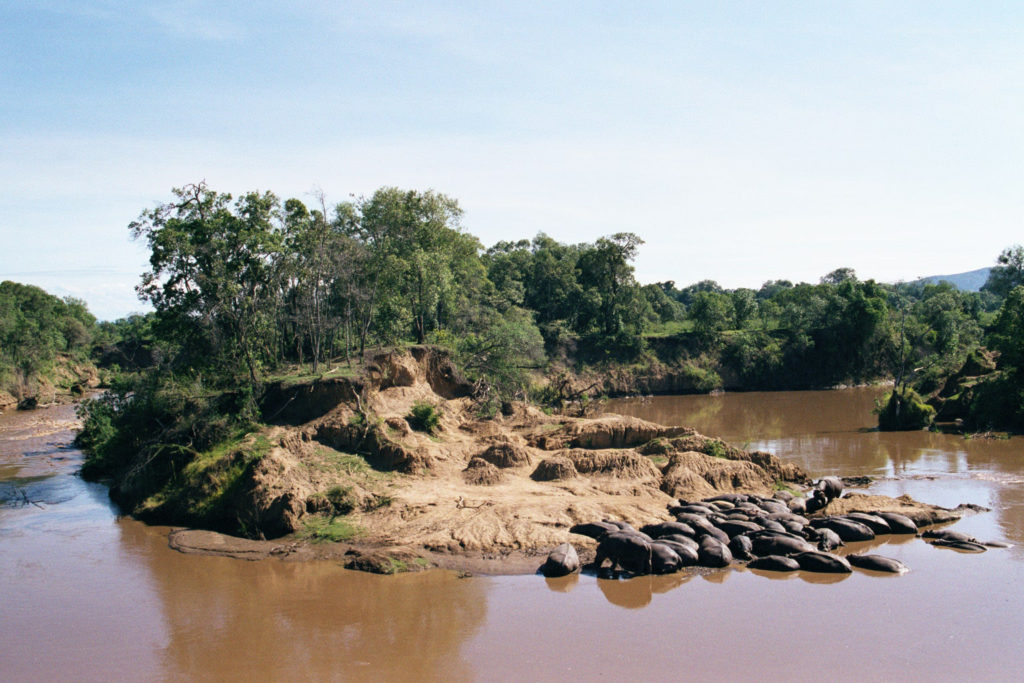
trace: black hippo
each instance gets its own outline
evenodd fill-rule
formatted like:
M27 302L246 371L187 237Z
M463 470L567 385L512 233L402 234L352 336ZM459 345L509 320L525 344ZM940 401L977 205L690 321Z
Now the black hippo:
M797 571L801 568L799 563L794 559L789 557L778 555L767 555L763 557L756 558L747 564L748 568L768 571L781 572Z
M731 552L726 544L711 536L706 536L700 540L699 557L700 566L718 568L727 567L732 563L733 557Z
M851 554L846 556L846 560L853 566L862 569L881 572L885 572L901 574L910 570L901 562L897 560L878 555Z
M552 550L544 564L540 568L540 572L546 577L561 577L579 571L580 567L580 561L576 550L570 543L563 543Z
M822 573L851 573L852 569L849 563L844 558L831 554L818 551L808 551L793 556L802 570L806 571Z
M595 566L598 570L602 569L606 560L610 561L612 570L618 567L635 574L648 574L651 570L651 544L636 533L620 531L604 535L599 541L597 548L595 560Z
M917 533L917 525L908 517L899 513L887 512L879 512L874 514L883 519L888 523L893 534L913 534Z

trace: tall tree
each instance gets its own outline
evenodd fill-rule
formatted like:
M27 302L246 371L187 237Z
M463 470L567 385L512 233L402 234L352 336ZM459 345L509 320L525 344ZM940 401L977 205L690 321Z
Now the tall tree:
M140 298L154 305L164 337L176 339L184 350L184 363L191 369L233 373L242 369L254 386L259 382L261 364L273 355L267 342L274 337L273 312L276 302L275 270L280 255L282 234L277 225L279 202L273 193L249 192L231 204L232 195L217 193L201 182L172 190L176 201L143 212L129 227L134 239L145 239L150 249L150 268L137 288Z

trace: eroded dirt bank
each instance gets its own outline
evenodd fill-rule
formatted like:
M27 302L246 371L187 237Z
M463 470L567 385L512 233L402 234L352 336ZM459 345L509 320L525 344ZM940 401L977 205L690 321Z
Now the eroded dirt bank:
M271 447L247 468L235 491L231 512L258 541L204 531L180 530L171 533L170 544L178 550L256 559L273 556L291 559L335 558L358 570L394 571L436 566L486 573L534 572L542 556L559 543L571 541L588 557L595 542L568 532L574 524L604 519L623 520L637 526L670 519L668 508L679 500L696 500L720 493L741 492L769 496L780 490L803 491L811 484L805 471L768 453L744 451L682 426L664 426L629 417L610 415L589 419L548 415L533 407L516 403L494 418L481 418L465 384L444 354L427 347L377 356L365 378L280 390L276 411L285 421L260 435ZM898 511L923 525L957 520L964 511L943 509L902 498L856 495L834 501L828 511ZM416 403L433 405L441 418L431 432L413 428L409 417ZM342 524L348 538L338 543L311 542L318 530L325 536ZM144 513L160 518L160 500L141 506Z

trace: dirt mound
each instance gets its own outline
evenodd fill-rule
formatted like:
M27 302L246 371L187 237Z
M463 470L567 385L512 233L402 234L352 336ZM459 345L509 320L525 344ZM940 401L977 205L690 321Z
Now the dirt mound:
M525 448L511 443L506 442L493 444L477 456L499 468L508 468L524 466L528 466L532 464L532 458L529 451Z
M502 482L504 478L500 469L490 462L480 457L473 457L463 472L463 477L466 482L473 485L494 485Z
M636 447L658 438L695 434L694 430L682 427L667 427L632 417L613 415L609 415L589 420L579 419L565 424L556 430L541 434L534 435L531 439L531 445L547 450L559 450L565 448L607 449Z
M710 456L704 453L693 451L686 452L672 454L664 470L664 476L661 489L673 497L688 500L698 500L718 493L726 493L739 491L764 494L770 493L776 479L765 469L747 460L732 460Z
M577 477L577 471L572 461L565 457L555 456L541 461L531 475L531 478L535 481L563 481Z
M600 476L636 480L642 483L660 482L661 473L649 459L631 450L610 450L594 452L590 450L575 449L563 452L564 457L570 461L578 473L583 475Z

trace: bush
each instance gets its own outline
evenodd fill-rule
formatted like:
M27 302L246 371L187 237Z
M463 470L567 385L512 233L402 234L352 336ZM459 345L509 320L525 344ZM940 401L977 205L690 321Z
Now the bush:
M924 402L920 395L908 388L902 392L892 391L879 403L877 407L879 429L883 431L902 431L924 429L931 425L935 416L935 409Z
M441 414L440 410L430 403L425 401L417 401L412 407L410 413L406 418L412 428L431 433L437 428L440 422Z
M709 393L722 387L722 379L715 371L699 367L691 363L687 363L682 369L685 377L690 381L697 392L704 393Z

